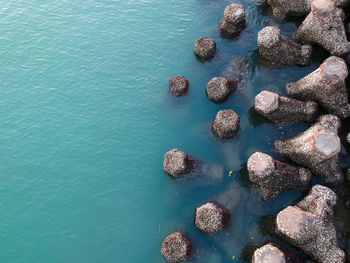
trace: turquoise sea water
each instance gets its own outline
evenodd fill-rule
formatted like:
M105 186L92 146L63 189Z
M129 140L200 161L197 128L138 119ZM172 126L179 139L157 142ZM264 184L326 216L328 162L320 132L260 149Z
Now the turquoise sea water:
M326 55L317 52L310 67L286 67L280 70L271 70L259 66L256 40L257 32L266 25L278 25L284 35L291 35L300 21L279 24L269 16L269 10L257 8L254 1L240 0L247 11L247 27L237 40L221 39L217 26L224 8L233 1L194 0L190 1L130 0L91 0L59 1L19 0L4 2L0 8L0 90L0 137L1 143L0 174L0 261L5 263L78 262L92 263L109 262L131 263L146 262L165 262L159 251L162 241L167 234L176 231L184 231L193 242L195 250L191 262L249 262L253 249L271 240L282 242L273 233L273 217L282 209L304 195L301 191L286 193L262 203L257 192L248 183L245 163L250 155L258 150L271 154L277 158L272 149L274 139L293 135L306 128L308 124L274 125L266 122L252 111L254 96L263 89L284 93L284 82L296 80L317 68ZM233 55L247 56L251 64L248 84L240 87L224 104L217 105L208 100L205 93L205 85L212 77L221 75ZM193 214L196 207L208 201L229 198L224 194L228 189L234 194L229 197L235 208L232 212L230 228L210 237L196 229L193 223ZM181 180L174 180L161 171L164 152L176 147L182 149L206 165L205 173ZM210 132L210 124L219 109L231 108L241 116L241 126L238 136L231 140L223 142L216 140ZM341 200L337 208L337 225L341 247L347 246L350 229L347 210L343 206L349 195L349 185L337 188ZM214 38L217 43L217 56L209 63L202 64L193 56L193 42L202 35ZM185 75L191 83L188 96L173 98L168 91L167 79L175 75ZM344 148L343 153L343 165L347 164ZM343 135L350 129L344 128Z

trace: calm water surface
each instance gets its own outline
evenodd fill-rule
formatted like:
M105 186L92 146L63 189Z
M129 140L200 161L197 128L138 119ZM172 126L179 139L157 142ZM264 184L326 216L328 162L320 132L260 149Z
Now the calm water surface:
M78 263L115 262L127 263L150 262L165 262L159 251L164 236L174 231L184 231L193 242L195 249L191 262L249 262L253 249L271 240L282 242L273 234L273 220L278 211L295 202L305 194L300 191L281 194L275 198L262 203L258 192L249 185L245 167L248 156L259 150L280 158L273 153L273 139L294 135L306 128L306 124L275 125L267 123L252 110L254 96L262 90L267 89L284 93L284 82L296 80L317 68L327 54L317 52L310 67L286 67L280 70L272 70L259 66L256 40L257 32L266 25L279 25L284 35L290 35L297 27L298 21L279 24L269 16L269 10L257 8L254 1L238 0L247 10L247 27L237 40L222 39L216 29L224 9L231 1L90 0L60 1L19 0L4 2L0 8L0 90L0 133L1 147L0 170L0 261L5 263L70 262ZM208 100L205 93L205 85L212 77L221 75L234 55L245 56L250 62L248 81L224 104L217 105ZM193 216L195 207L212 200L227 200L233 207L230 228L210 237L194 227ZM203 173L183 180L173 180L162 171L163 153L175 147L182 149L205 164ZM210 132L210 125L218 110L231 108L241 116L241 126L238 136L231 140L223 142L216 140ZM337 225L340 245L346 248L350 230L348 210L343 206L350 193L349 184L336 189L341 199L337 208ZM193 56L193 42L202 35L214 38L217 43L217 56L209 63L202 64ZM168 93L167 78L175 75L184 75L191 81L188 96L174 98ZM343 166L350 164L343 149ZM342 133L343 137L350 127L346 125Z

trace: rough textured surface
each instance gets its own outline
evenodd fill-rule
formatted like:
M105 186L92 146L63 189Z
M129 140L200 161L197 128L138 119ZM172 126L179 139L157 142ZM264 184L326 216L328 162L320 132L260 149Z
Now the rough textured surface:
M188 81L185 77L181 76L174 76L176 77L172 77L168 80L171 93L175 96L180 96L185 95L188 91L189 82Z
M315 124L305 131L294 137L288 139L275 141L275 145L276 151L287 156L295 162L303 166L310 168L314 174L318 176L328 184L333 186L342 183L344 179L343 174L339 166L339 153L341 149L340 139L337 133L341 124L339 118L333 115L322 115Z
M194 54L198 56L200 59L205 60L209 60L213 58L215 56L216 52L216 44L214 40L206 37L201 37L197 39L194 46Z
M350 116L350 107L347 96L345 79L348 75L348 69L343 59L332 56L325 60L318 69L296 82L287 83L286 88L288 94L297 98L304 99L310 99L317 102L330 113L336 115L341 118L346 118Z
M346 137L346 141L350 144L350 132L349 132Z
M318 106L316 102L310 100L306 101L302 101L283 96L273 92L267 91L261 91L255 98L255 110L266 118L276 123L287 122L310 122L315 119L318 112Z
M252 263L302 263L306 262L304 259L296 255L287 249L280 246L275 243L272 242L260 248L255 251L252 258Z
M281 192L293 190L301 188L302 189L306 189L311 186L311 182L312 176L311 171L305 168L298 168L282 162L275 160L270 156L266 154L260 152L256 152L248 158L247 166L249 174L249 179L256 185L260 188L265 199L276 195Z
M312 0L295 0L291 1L287 0L267 0L267 3L271 6L273 11L273 15L278 18L283 19L287 17L296 17L305 16L309 14L311 10L311 6ZM343 7L347 6L350 2L349 0L333 0L333 2L337 5L335 6Z
M194 171L194 160L191 158L184 152L178 149L173 149L169 151L164 155L163 165L163 169L165 172L173 177L178 178L183 176Z
M213 77L209 82L206 87L206 92L209 99L217 103L224 102L230 95L232 93L236 90L238 81L235 79L230 79L222 77Z
M227 109L226 110L222 110L218 112L215 119L212 127L212 131L215 136L221 139L229 139L236 135L237 132L239 128L240 117L233 110Z
M343 21L344 15L343 11L335 6L334 2L330 0L314 0L311 5L311 11L294 35L294 39L303 43L318 44L334 55L339 56L343 56L350 52L350 44L347 40Z
M298 43L291 39L285 37L280 34L280 29L274 27L268 26L259 31L257 40L258 44L259 52L260 56L264 58L269 64L278 66L285 65L292 65L296 64L303 65L309 65L312 53L312 45L302 45Z
M190 241L187 237L187 236L180 232L174 232L166 237L162 243L161 252L170 263L178 263L187 261L190 257L192 249L192 246Z
M233 56L229 64L222 73L222 76L228 78L233 79L237 79L238 83L237 88L240 89L247 89L250 87L250 83L251 67L250 62L248 58L236 55L234 56Z
M316 185L312 189L309 195L295 206L289 206L278 214L276 220L276 233L286 240L306 253L319 263L341 263L345 262L345 254L338 246L336 232L333 223L334 219L333 212L333 207L335 206L337 197L335 193L330 189L320 185Z
M220 31L225 35L232 36L236 36L245 28L246 24L245 16L246 16L245 10L243 6L239 4L232 4L228 6L224 9L224 14L220 22L219 27Z
M229 220L229 212L216 204L212 202L203 205L197 208L195 212L195 223L198 228L203 231L207 233L213 233L221 230L228 226Z

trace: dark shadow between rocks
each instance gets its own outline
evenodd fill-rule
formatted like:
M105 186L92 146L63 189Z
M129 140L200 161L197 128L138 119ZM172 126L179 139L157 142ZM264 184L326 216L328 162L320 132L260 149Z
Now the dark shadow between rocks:
M254 107L251 107L248 112L248 119L249 123L255 127L258 127L262 125L268 123L268 124L272 124L274 123L258 113L255 109Z

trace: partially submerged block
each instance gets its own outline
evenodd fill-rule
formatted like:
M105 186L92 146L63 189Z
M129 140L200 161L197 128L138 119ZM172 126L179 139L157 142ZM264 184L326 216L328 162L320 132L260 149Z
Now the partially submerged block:
M313 173L321 178L326 183L333 186L342 183L344 179L342 171L339 165L339 155L341 148L340 138L337 133L340 126L340 119L333 115L322 115L315 124L305 131L289 139L277 140L275 142L276 151L287 156L288 158L301 165L310 168Z
M277 195L278 193L298 189L306 189L310 187L311 183L312 175L310 170L301 167L299 168L293 166L273 159L272 157L266 154L260 152L256 152L248 158L247 166L249 174L249 179L256 185L260 188L265 199L266 198L271 197Z
M343 59L333 56L325 60L318 69L296 82L287 83L286 88L288 94L294 97L302 99L310 99L315 101L330 113L336 115L342 119L350 116L350 105L348 101L345 80L348 75L348 69L346 64Z
M275 243L271 242L272 243L267 244L256 250L255 251L252 258L252 263L305 263L306 261L302 258L293 253L287 249Z
M229 215L230 217L229 211L212 202L209 202L197 208L195 212L195 225L201 230L205 232L210 234L222 230L228 226L229 222Z
M174 232L166 237L162 243L161 252L168 261L168 262L173 263L179 263L187 261L190 257L192 250L192 246L191 242L186 235L180 232Z
M312 53L312 45L302 45L298 43L291 39L285 37L280 34L280 29L276 28L277 27L268 26L259 31L258 36L258 43L259 53L269 64L278 66L283 65L292 65L296 64L303 65L309 65Z
M179 178L184 176L194 171L194 169L195 161L184 152L178 149L173 149L169 151L164 155L163 164L163 169L166 173L175 178Z
M302 43L317 44L321 46L325 49L330 52L331 55L344 56L350 52L350 44L347 40L346 34L343 21L344 15L343 11L341 9L337 8L334 2L330 0L314 0L311 5L311 11L294 35L294 39Z
M236 135L237 132L239 128L240 119L239 115L232 110L228 109L224 110L222 110L218 112L215 119L213 123L212 130L213 134L220 139L229 139Z
M333 223L334 219L333 212L333 207L335 206L337 197L331 189L320 185L316 185L312 189L309 195L295 206L290 206L283 210L277 215L276 222L276 233L289 242L304 252L318 262L325 263L345 263L345 253L338 247L337 242L336 230Z
M216 44L214 40L206 37L201 37L197 39L194 46L194 54L199 58L202 60L209 60L213 58L215 56L216 52Z
M220 31L225 35L231 36L233 37L239 35L240 32L245 28L246 24L245 16L246 16L245 10L243 6L239 4L232 4L225 8L223 17L222 18L220 22L219 27Z
M255 98L255 110L266 118L276 123L287 122L310 122L315 119L318 112L318 106L316 102L310 100L302 101L280 95L276 93L264 90L258 94Z
M221 77L213 77L208 83L206 87L206 92L209 99L217 103L219 103L223 102L236 90L238 81L237 79L232 79Z
M171 93L175 96L181 96L185 95L188 91L189 82L188 81L184 76L174 76L176 77L172 77L168 80Z

